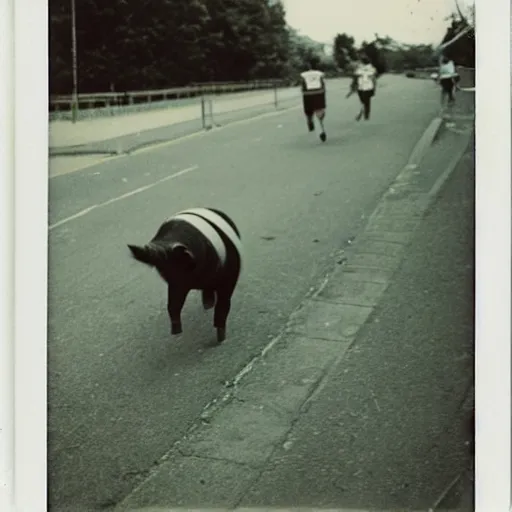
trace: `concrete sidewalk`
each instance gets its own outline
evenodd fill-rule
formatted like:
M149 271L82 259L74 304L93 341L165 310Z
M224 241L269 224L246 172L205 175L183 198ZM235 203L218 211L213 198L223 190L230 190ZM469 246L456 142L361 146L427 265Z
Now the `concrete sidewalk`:
M226 393L205 410L187 436L158 462L153 470L115 510L192 508L242 509L252 507L309 507L354 510L439 510L447 508L470 511L471 486L449 486L456 476L467 474L471 459L471 435L468 423L472 407L473 367L474 139L463 109L446 122L433 124L370 218L365 229L341 248L328 278L308 296L280 334L226 388Z
M188 105L179 102L171 103L161 109L135 113L114 115L110 117L96 118L81 120L74 124L69 121L52 121L49 126L50 152L56 154L61 154L75 150L75 152L113 152L121 146L126 146L123 142L123 137L132 136L138 137L142 134L150 132L143 140L147 143L156 135L161 138L158 129L184 124L190 124L196 131L202 128L201 98L197 97ZM205 103L208 122L212 122L212 118L209 114L210 102L213 112L213 123L227 114L242 111L275 108L275 95L274 90L257 91L226 95L208 96ZM291 104L300 97L300 90L296 88L277 89L278 108L282 108Z

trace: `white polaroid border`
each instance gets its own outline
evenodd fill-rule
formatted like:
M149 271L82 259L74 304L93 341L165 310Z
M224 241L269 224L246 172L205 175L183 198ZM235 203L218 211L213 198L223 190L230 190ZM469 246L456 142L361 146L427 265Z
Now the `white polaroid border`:
M511 208L511 175L510 40L510 0L478 0L476 7L476 37L477 41L476 78L476 326L476 488L475 504L477 511L505 511L511 508L511 445L510 441L511 427L511 375L510 324L511 302Z
M48 3L44 0L3 0L0 4L0 141L0 192L0 236L2 240L0 289L8 291L0 296L0 394L0 510L13 510L8 501L15 496L15 510L35 512L46 510L46 392L47 273L48 111ZM476 80L476 356L476 405L477 409L476 450L476 511L503 511L511 509L511 377L510 373L511 245L511 169L510 0L476 0L477 61ZM13 288L13 263L16 283L14 300L10 292ZM15 156L15 173L10 173ZM15 261L12 251L14 241Z
M13 63L14 59L13 4L14 0L4 0L0 5L0 205L0 510L9 510L12 498L14 453L13 448L13 380L14 376L13 369L13 318L14 314L13 301L14 284L13 275L13 243L14 239L13 194L13 177L14 155L13 137L14 115L13 95L14 89Z
M11 352L14 357L14 469L12 486L16 511L45 511L47 507L46 447L47 441L46 417L47 393L46 356L47 314L48 148L48 0L11 0L14 25L14 99L15 122L14 127L14 218L15 222L14 241L14 277L15 281L14 314L15 341Z

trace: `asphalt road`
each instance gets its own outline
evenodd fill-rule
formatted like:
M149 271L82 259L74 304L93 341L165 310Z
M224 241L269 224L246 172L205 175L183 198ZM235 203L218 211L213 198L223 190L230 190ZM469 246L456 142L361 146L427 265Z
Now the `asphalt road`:
M431 82L386 76L375 100L373 119L366 123L353 121L358 109L356 98L344 99L345 90L329 90L327 120L328 141L323 145L315 134L308 134L300 108L228 127L50 179L49 330L49 443L48 447L49 499L52 510L97 510L120 501L197 418L204 406L218 395L224 386L279 330L314 282L318 282L331 262L332 253L358 232L380 197L407 160L414 145L438 110L438 90ZM202 205L222 208L234 218L242 233L246 256L243 274L234 298L225 345L210 348L215 335L211 312L202 312L198 295L191 294L183 312L184 335L172 339L166 308L166 290L156 273L130 259L126 243L147 243L163 220L181 209ZM186 169L191 170L172 179L170 175ZM121 197L146 185L150 188Z

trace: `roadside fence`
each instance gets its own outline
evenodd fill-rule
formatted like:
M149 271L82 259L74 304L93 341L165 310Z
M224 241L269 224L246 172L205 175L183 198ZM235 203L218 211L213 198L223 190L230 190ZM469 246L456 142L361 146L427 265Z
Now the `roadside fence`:
M475 87L475 68L472 67L456 66L456 70L460 77L459 87L463 90L474 91ZM426 68L417 68L413 70L409 70L404 73L410 78L431 79L431 75L438 72L438 67L428 67Z
M231 95L238 97L244 93L265 92L270 92L276 105L278 101L278 90L295 85L289 81L273 79L247 82L215 82L196 84L189 86L155 90L79 94L75 106L72 95L52 95L49 99L49 110L50 120L67 120L72 118L74 109L76 109L77 119L85 119L95 117L103 117L162 108L170 106L185 106L195 104L199 98L201 105L201 111L205 114L212 104L212 98Z

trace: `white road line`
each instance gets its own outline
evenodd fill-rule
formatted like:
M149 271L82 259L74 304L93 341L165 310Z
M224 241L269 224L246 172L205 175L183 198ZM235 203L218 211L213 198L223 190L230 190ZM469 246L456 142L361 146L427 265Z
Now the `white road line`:
M300 104L299 106L294 105L294 106L282 108L276 111L267 112L259 115L230 122L217 127L215 127L210 130L202 130L170 140L148 145L138 149L133 150L129 155L137 155L141 153L152 151L165 147L177 144L179 143L193 138L207 136L225 129L251 123L257 121L264 119L278 116L290 111L300 108Z
M99 157L95 160L91 162L79 164L77 167L67 167L60 171L51 171L52 164L52 160L56 161L58 159L67 159L71 160L77 157L72 156L58 156L60 155L49 156L48 162L48 166L49 180L62 176L70 174L87 169L92 167L97 166L108 161L112 161L121 158L125 158L128 156L125 154L118 155L110 155L102 157ZM81 155L77 155L79 159ZM88 155L82 155L85 156L90 156Z
M49 226L49 230L51 230L83 216L94 210L108 205L134 195L149 189L161 183L178 177L200 168L196 165L182 170L176 173L161 179L157 181L111 199L103 203L93 205L69 217L63 219Z

